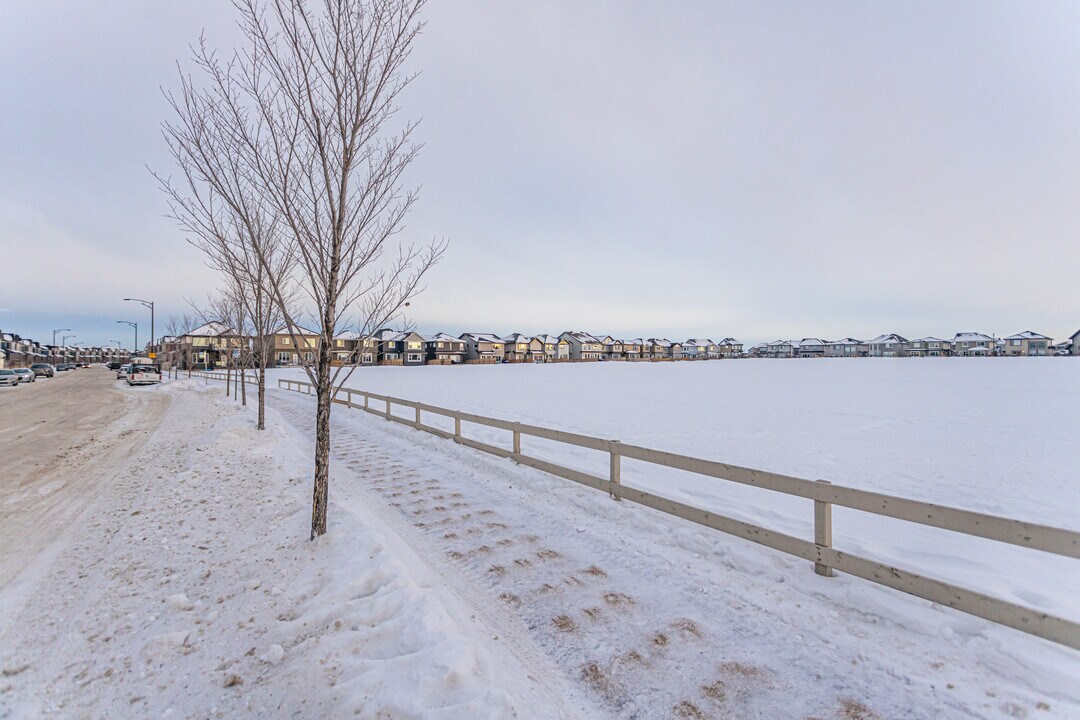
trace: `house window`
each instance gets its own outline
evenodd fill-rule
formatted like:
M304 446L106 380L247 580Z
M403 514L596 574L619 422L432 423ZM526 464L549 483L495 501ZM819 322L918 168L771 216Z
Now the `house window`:
M289 337L283 337L282 340L282 344L285 345L290 345L291 343L291 338Z
M362 362L365 363L371 363L373 358L371 353L364 353L362 356Z
M423 356L419 353L407 353L407 362L421 362Z
M278 352L277 355L277 360L278 364L289 364L289 354L285 352Z
M309 363L313 361L313 353L309 352L305 352L304 355L305 362Z
M1022 341L1020 340L1013 340L1009 343L1013 346L1020 346Z
M339 340L336 341L336 346L339 347L339 348L344 346L344 341L339 339Z

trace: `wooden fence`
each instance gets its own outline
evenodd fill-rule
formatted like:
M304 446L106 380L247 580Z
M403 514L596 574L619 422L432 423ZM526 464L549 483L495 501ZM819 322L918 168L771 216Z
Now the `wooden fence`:
M632 502L811 561L818 575L830 576L837 570L1073 648L1080 650L1080 624L975 591L832 548L832 509L834 505L1080 560L1080 532L1063 529L832 484L825 481L812 481L643 447L595 437L438 407L351 388L339 387L333 402L374 414L453 441L608 493L613 500ZM807 499L813 502L814 536L813 542L727 517L621 483L622 457ZM609 454L609 472L606 479L521 453L521 436L525 435ZM469 438L462 434L463 422L509 431L510 450ZM454 419L454 433L423 424L422 412ZM308 382L278 379L278 388L313 395L313 386ZM393 405L414 409L412 420L392 414Z

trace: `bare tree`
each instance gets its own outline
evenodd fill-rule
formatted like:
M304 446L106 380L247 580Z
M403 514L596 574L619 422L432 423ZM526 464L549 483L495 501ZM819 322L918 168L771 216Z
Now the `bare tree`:
M231 220L243 226L238 239L250 247L296 347L300 320L287 300L298 287L319 326L320 343L314 360L299 357L316 392L316 437L311 538L325 534L329 479L330 414L335 391L356 366L333 368L332 349L335 332L349 325L366 335L391 321L421 288L421 279L445 252L445 240L418 248L394 242L417 195L404 187L403 174L420 149L413 141L414 122L393 130L399 96L414 77L403 69L422 26L418 16L424 0L234 0L247 46L223 62L201 42L193 51L204 85L182 74L180 95L168 95L178 119L163 126L168 145L185 178L182 184L161 180L173 203L173 214L195 227L219 227ZM275 267L275 257L292 260L285 268Z

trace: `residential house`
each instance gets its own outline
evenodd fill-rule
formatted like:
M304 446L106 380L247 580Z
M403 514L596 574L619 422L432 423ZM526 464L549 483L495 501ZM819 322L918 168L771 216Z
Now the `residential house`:
M644 342L640 337L622 342L624 358L629 361L636 361L642 359L642 347Z
M671 345L671 355L672 359L679 360L684 359L684 346L682 343L672 342Z
M743 344L739 341L733 338L727 337L717 343L720 357L725 358L729 358L740 357L743 353Z
M565 331L559 336L561 340L566 340L569 346L569 355L571 360L578 361L597 361L602 359L604 348L602 340L584 332Z
M869 346L868 357L907 357L909 350L909 341L905 338L896 334L888 334L879 336L869 341L868 346Z
M1047 336L1030 331L1025 331L1005 338L1004 354L1008 356L1046 356L1051 354L1052 339Z
M465 342L465 356L467 362L489 364L502 362L504 354L504 342L497 336L490 333L464 333L459 338Z
M683 359L707 359L710 346L715 347L715 345L710 339L703 339L691 338L682 344L682 355Z
M952 342L952 351L953 355L970 356L990 356L996 352L996 340L982 333L972 332L962 332L956 334Z
M359 355L358 349L361 338L360 334L354 331L344 331L334 336L332 353L334 361L339 364L344 364L353 365L357 364Z
M610 336L606 336L600 341L603 347L602 352L602 359L607 360L624 360L623 342Z
M791 340L777 340L767 344L766 356L772 358L789 358L794 356L794 346Z
M295 328L295 334L290 332L288 327L282 326L272 333L270 339L273 348L271 361L274 367L285 367L311 363L315 362L321 338L321 333L301 327ZM294 341L293 334L296 336Z
M512 363L531 362L530 347L531 338L520 333L514 333L503 338L504 348L504 353L503 358L505 362Z
M177 338L181 369L212 369L226 360L233 330L223 322L211 321L193 329Z
M402 348L403 362L404 366L416 366L425 364L425 340L422 336L415 332L402 332L397 339Z
M1080 354L1080 329L1077 332L1070 336L1071 350L1071 354L1075 356Z
M427 363L445 365L461 363L465 357L465 341L443 333L439 333L425 339L424 344Z
M755 358L761 358L768 357L769 349L769 344L763 342L752 346L747 352L750 357Z
M810 357L818 358L825 357L827 342L819 338L804 338L800 340L792 343L793 354L797 357L803 358Z
M865 357L868 353L868 344L858 339L848 337L842 339L829 342L825 344L825 357Z
M673 348L673 343L665 338L651 338L647 340L651 347L651 359L656 360L665 360L674 359Z
M371 366L377 364L379 358L380 340L374 335L367 335L358 338L355 343L353 352L356 364L364 366Z
M935 337L925 337L910 341L909 347L909 355L913 357L943 357L951 355L951 342Z
M560 359L559 352L560 339L551 335L545 334L536 336L532 340L533 343L538 343L543 353L545 362L552 362ZM568 358L569 345L565 343L564 344Z

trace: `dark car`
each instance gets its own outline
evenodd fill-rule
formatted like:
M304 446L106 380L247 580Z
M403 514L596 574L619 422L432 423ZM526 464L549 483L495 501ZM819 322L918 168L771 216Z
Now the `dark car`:
M123 363L119 362L110 362L107 367L109 371L114 371L119 370Z
M47 363L34 363L30 368L36 376L43 377L53 377L55 374L55 368L51 365Z
M68 363L61 363L56 366L56 370L59 372L71 370L73 367L73 365Z

